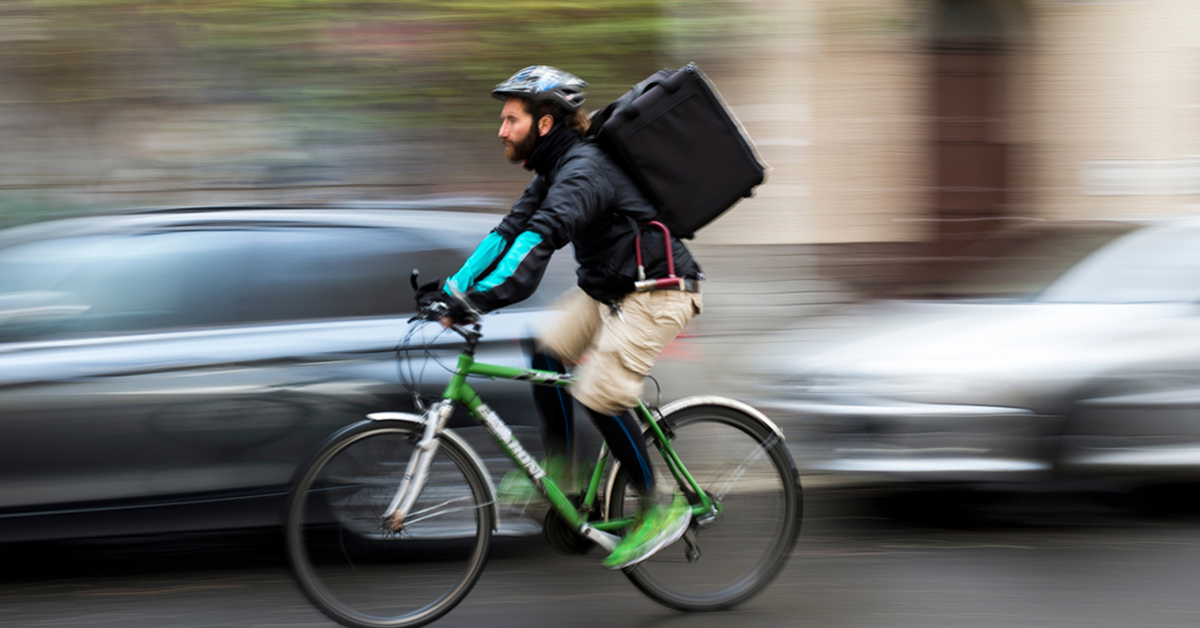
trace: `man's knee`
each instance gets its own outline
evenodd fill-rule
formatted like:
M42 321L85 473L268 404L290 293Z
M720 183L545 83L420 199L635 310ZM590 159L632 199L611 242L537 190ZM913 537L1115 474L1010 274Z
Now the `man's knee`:
M553 308L558 311L549 323L540 327L536 336L536 346L538 350L549 352L562 361L569 364L576 364L590 348L600 323L597 302L578 289L560 298Z
M572 394L585 406L599 412L612 413L622 411L637 405L641 398L644 384L644 377L639 373L634 372L625 367L616 356L598 353L593 355L581 374L578 383L572 388Z

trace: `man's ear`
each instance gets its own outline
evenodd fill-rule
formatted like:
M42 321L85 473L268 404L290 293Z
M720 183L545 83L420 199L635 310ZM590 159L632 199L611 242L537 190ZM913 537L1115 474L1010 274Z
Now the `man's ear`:
M538 130L539 136L545 136L552 129L554 122L553 116L545 115L538 120Z

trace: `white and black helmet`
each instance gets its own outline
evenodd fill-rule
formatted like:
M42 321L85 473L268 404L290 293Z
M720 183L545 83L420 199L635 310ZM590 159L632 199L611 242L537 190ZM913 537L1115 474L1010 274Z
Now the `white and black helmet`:
M587 86L587 82L571 74L550 66L529 66L519 71L503 82L497 85L492 92L493 97L502 100L512 97L526 98L534 102L552 102L568 114L574 113L585 102L586 94L581 90Z

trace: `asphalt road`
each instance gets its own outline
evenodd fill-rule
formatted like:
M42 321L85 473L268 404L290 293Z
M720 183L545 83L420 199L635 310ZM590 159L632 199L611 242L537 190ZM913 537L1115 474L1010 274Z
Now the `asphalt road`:
M888 494L860 487L809 491L805 527L790 563L776 583L755 600L733 611L706 615L680 614L644 599L620 574L600 570L597 557L569 558L557 555L539 539L500 539L482 579L468 600L435 626L726 627L774 626L959 628L1028 626L1149 627L1200 627L1200 508L1177 506L1194 501L1195 490L1174 491L1151 500L1070 494L1049 494L974 500L969 507L945 508L946 496ZM269 533L0 546L0 625L26 627L87 627L155 628L332 626L309 606L290 579L277 534Z

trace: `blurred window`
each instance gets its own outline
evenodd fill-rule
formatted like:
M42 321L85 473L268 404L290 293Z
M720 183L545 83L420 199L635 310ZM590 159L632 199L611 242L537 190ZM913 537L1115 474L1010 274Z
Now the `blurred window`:
M1142 229L1110 244L1079 264L1048 289L1038 300L1049 302L1123 303L1194 302L1200 299L1200 228L1172 228Z
M942 264L948 274L946 278L934 282L902 287L892 295L901 298L937 298L991 300L1034 300L1083 259L1134 229L1135 225L1116 223L1082 223L1071 225L1042 225L1018 227L1003 231L969 245Z
M258 321L361 317L406 314L415 310L410 278L413 269L419 270L421 283L452 276L458 269L483 236L454 230L435 230L415 228L298 227L263 231L263 240L256 248L253 275L255 284L248 289L253 297L247 319ZM537 293L518 307L542 307L574 284L573 263L570 253L564 251L554 257Z
M66 335L115 333L279 321L399 315L414 311L409 275L418 268L422 282L448 277L456 271L479 240L479 235L453 230L316 226L209 228L136 234L104 234L27 242L0 249L0 342ZM569 254L557 255L541 291L522 306L543 306L572 283Z
M0 250L0 336L9 339L83 333L110 333L220 324L237 317L241 292L237 285L247 273L247 233L236 231L187 231L128 235L100 235L31 242Z
M940 43L961 43L1000 42L1003 37L1003 23L992 4L986 0L942 0L937 3L936 12L936 34Z
M414 309L409 277L413 269L419 269L423 281L449 276L464 260L474 242L457 234L444 234L417 229L297 227L267 230L260 233L261 241L256 248L251 301L247 319L256 321L289 320L394 315L410 312Z

